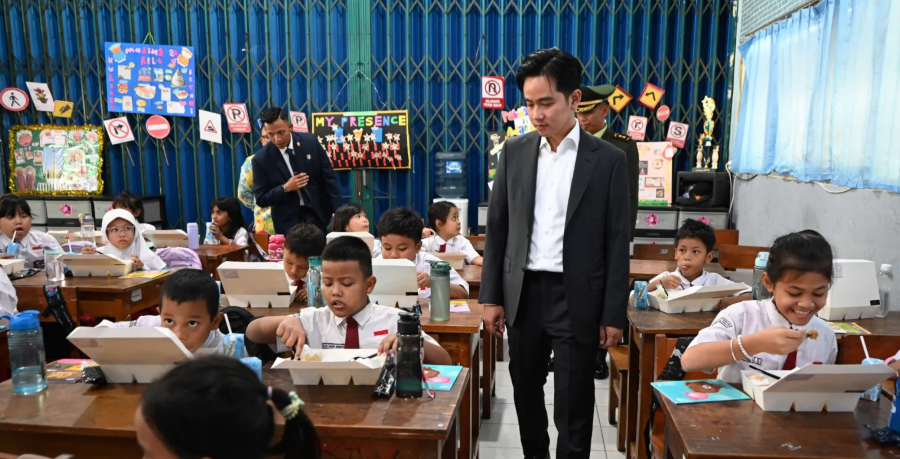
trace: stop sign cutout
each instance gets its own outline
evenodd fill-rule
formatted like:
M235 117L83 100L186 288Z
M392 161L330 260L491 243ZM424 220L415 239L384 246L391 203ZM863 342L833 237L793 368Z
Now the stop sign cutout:
M171 130L169 122L163 116L153 115L146 122L146 128L149 135L157 139L162 139L168 136Z
M656 116L659 121L666 121L670 116L670 109L667 105L663 105L659 107L657 111Z

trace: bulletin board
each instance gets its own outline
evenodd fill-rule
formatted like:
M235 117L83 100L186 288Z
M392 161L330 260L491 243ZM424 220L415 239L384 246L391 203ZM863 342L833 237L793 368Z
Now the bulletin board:
M11 193L18 195L77 196L100 195L103 191L102 168L103 164L102 153L104 138L101 126L70 126L30 125L28 126L14 126L9 133L10 169L9 186Z
M105 42L104 46L108 91L108 112L117 112L192 117L196 116L195 75L194 47Z
M672 202L672 158L674 154L674 148L671 142L636 142L639 154L639 206L669 206Z
M408 110L391 111L328 113L312 113L312 134L316 136L326 151L335 170L359 168L394 169L411 169L409 134L409 121Z

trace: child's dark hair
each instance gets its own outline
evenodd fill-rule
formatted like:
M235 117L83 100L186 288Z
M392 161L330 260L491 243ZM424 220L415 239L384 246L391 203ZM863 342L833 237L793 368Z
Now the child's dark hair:
M322 254L322 260L339 262L346 261L357 261L362 272L364 278L368 278L372 276L372 261L371 252L368 246L362 239L352 236L343 236L335 239L327 244Z
M315 225L308 223L300 223L289 230L285 238L284 249L295 255L307 258L321 256L326 244L326 238L324 233Z
M446 224L450 214L451 210L456 208L454 203L447 201L440 201L435 203L434 203L429 207L428 216L429 227L436 231L438 230L437 221L440 221Z
M189 301L205 300L211 319L215 318L218 312L221 299L218 285L209 273L201 270L191 269L180 269L172 274L162 285L160 291L161 307L165 298L178 304Z
M281 412L292 404L291 395L279 388L266 387L251 369L237 359L215 355L185 361L148 386L142 397L140 408L143 418L170 451L179 458L258 459L266 457L276 429L273 409L268 400ZM296 416L285 422L282 440L278 447L286 459L318 459L321 453L318 436L311 421L301 408Z
M0 200L0 218L16 218L20 213L28 216L32 216L31 210L27 200L23 197L12 195L4 195Z
M770 250L766 271L771 283L775 284L785 276L787 272L792 271L803 273L813 272L821 274L827 278L830 284L833 277L833 253L830 245L825 238L820 235L812 234L808 233L791 233L777 238Z
M682 239L699 239L706 247L708 253L713 250L716 243L716 238L714 229L710 226L701 222L691 219L686 219L676 233L675 240L676 247Z
M365 211L361 205L354 203L348 203L339 207L335 212L332 219L331 230L333 232L346 232L349 224L353 217Z
M128 191L123 191L114 197L112 204L113 208L123 208L129 210L135 217L138 223L144 223L144 209L141 197L133 195Z
M382 214L378 227L381 236L390 235L398 235L407 237L417 244L421 241L424 225L419 214L409 208L403 207L389 210Z
M222 232L225 237L232 239L235 237L239 229L243 228L250 233L247 229L247 225L241 212L241 206L238 200L232 197L220 197L212 202L212 207L217 208L228 215L231 222L227 230Z

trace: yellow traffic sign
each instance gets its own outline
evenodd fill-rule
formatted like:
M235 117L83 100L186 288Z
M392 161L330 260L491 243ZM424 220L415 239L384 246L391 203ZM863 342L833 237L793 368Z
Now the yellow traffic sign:
M74 103L67 101L56 100L55 103L53 113L54 117L63 118L71 118L74 110Z
M630 102L634 98L629 94L624 89L617 85L613 93L609 96L608 101L611 108L617 113L621 112Z
M666 91L650 83L646 83L645 87L637 100L643 105L651 110L655 109L660 102L665 92Z

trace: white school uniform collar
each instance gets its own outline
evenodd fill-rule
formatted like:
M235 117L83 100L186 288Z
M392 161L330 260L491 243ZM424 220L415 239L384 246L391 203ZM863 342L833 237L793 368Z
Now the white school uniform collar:
M765 309L767 315L770 322L773 326L783 326L794 329L794 325L789 322L778 310L777 307L771 299L763 301Z
M680 270L680 268L676 268L675 274L679 276L682 279L683 283L687 283L689 286L694 286L694 282L700 281L707 274L705 270L702 270L700 275L693 281L689 281L682 273Z
M372 316L374 309L370 300L367 305L361 310L351 317L356 321L359 327L364 326ZM340 328L346 321L346 317L342 318L337 316L332 313L335 326Z
M435 243L439 246L442 245L450 243L448 242L450 241L445 241L435 232L436 233L432 236L434 243ZM452 237L451 240L453 239Z

